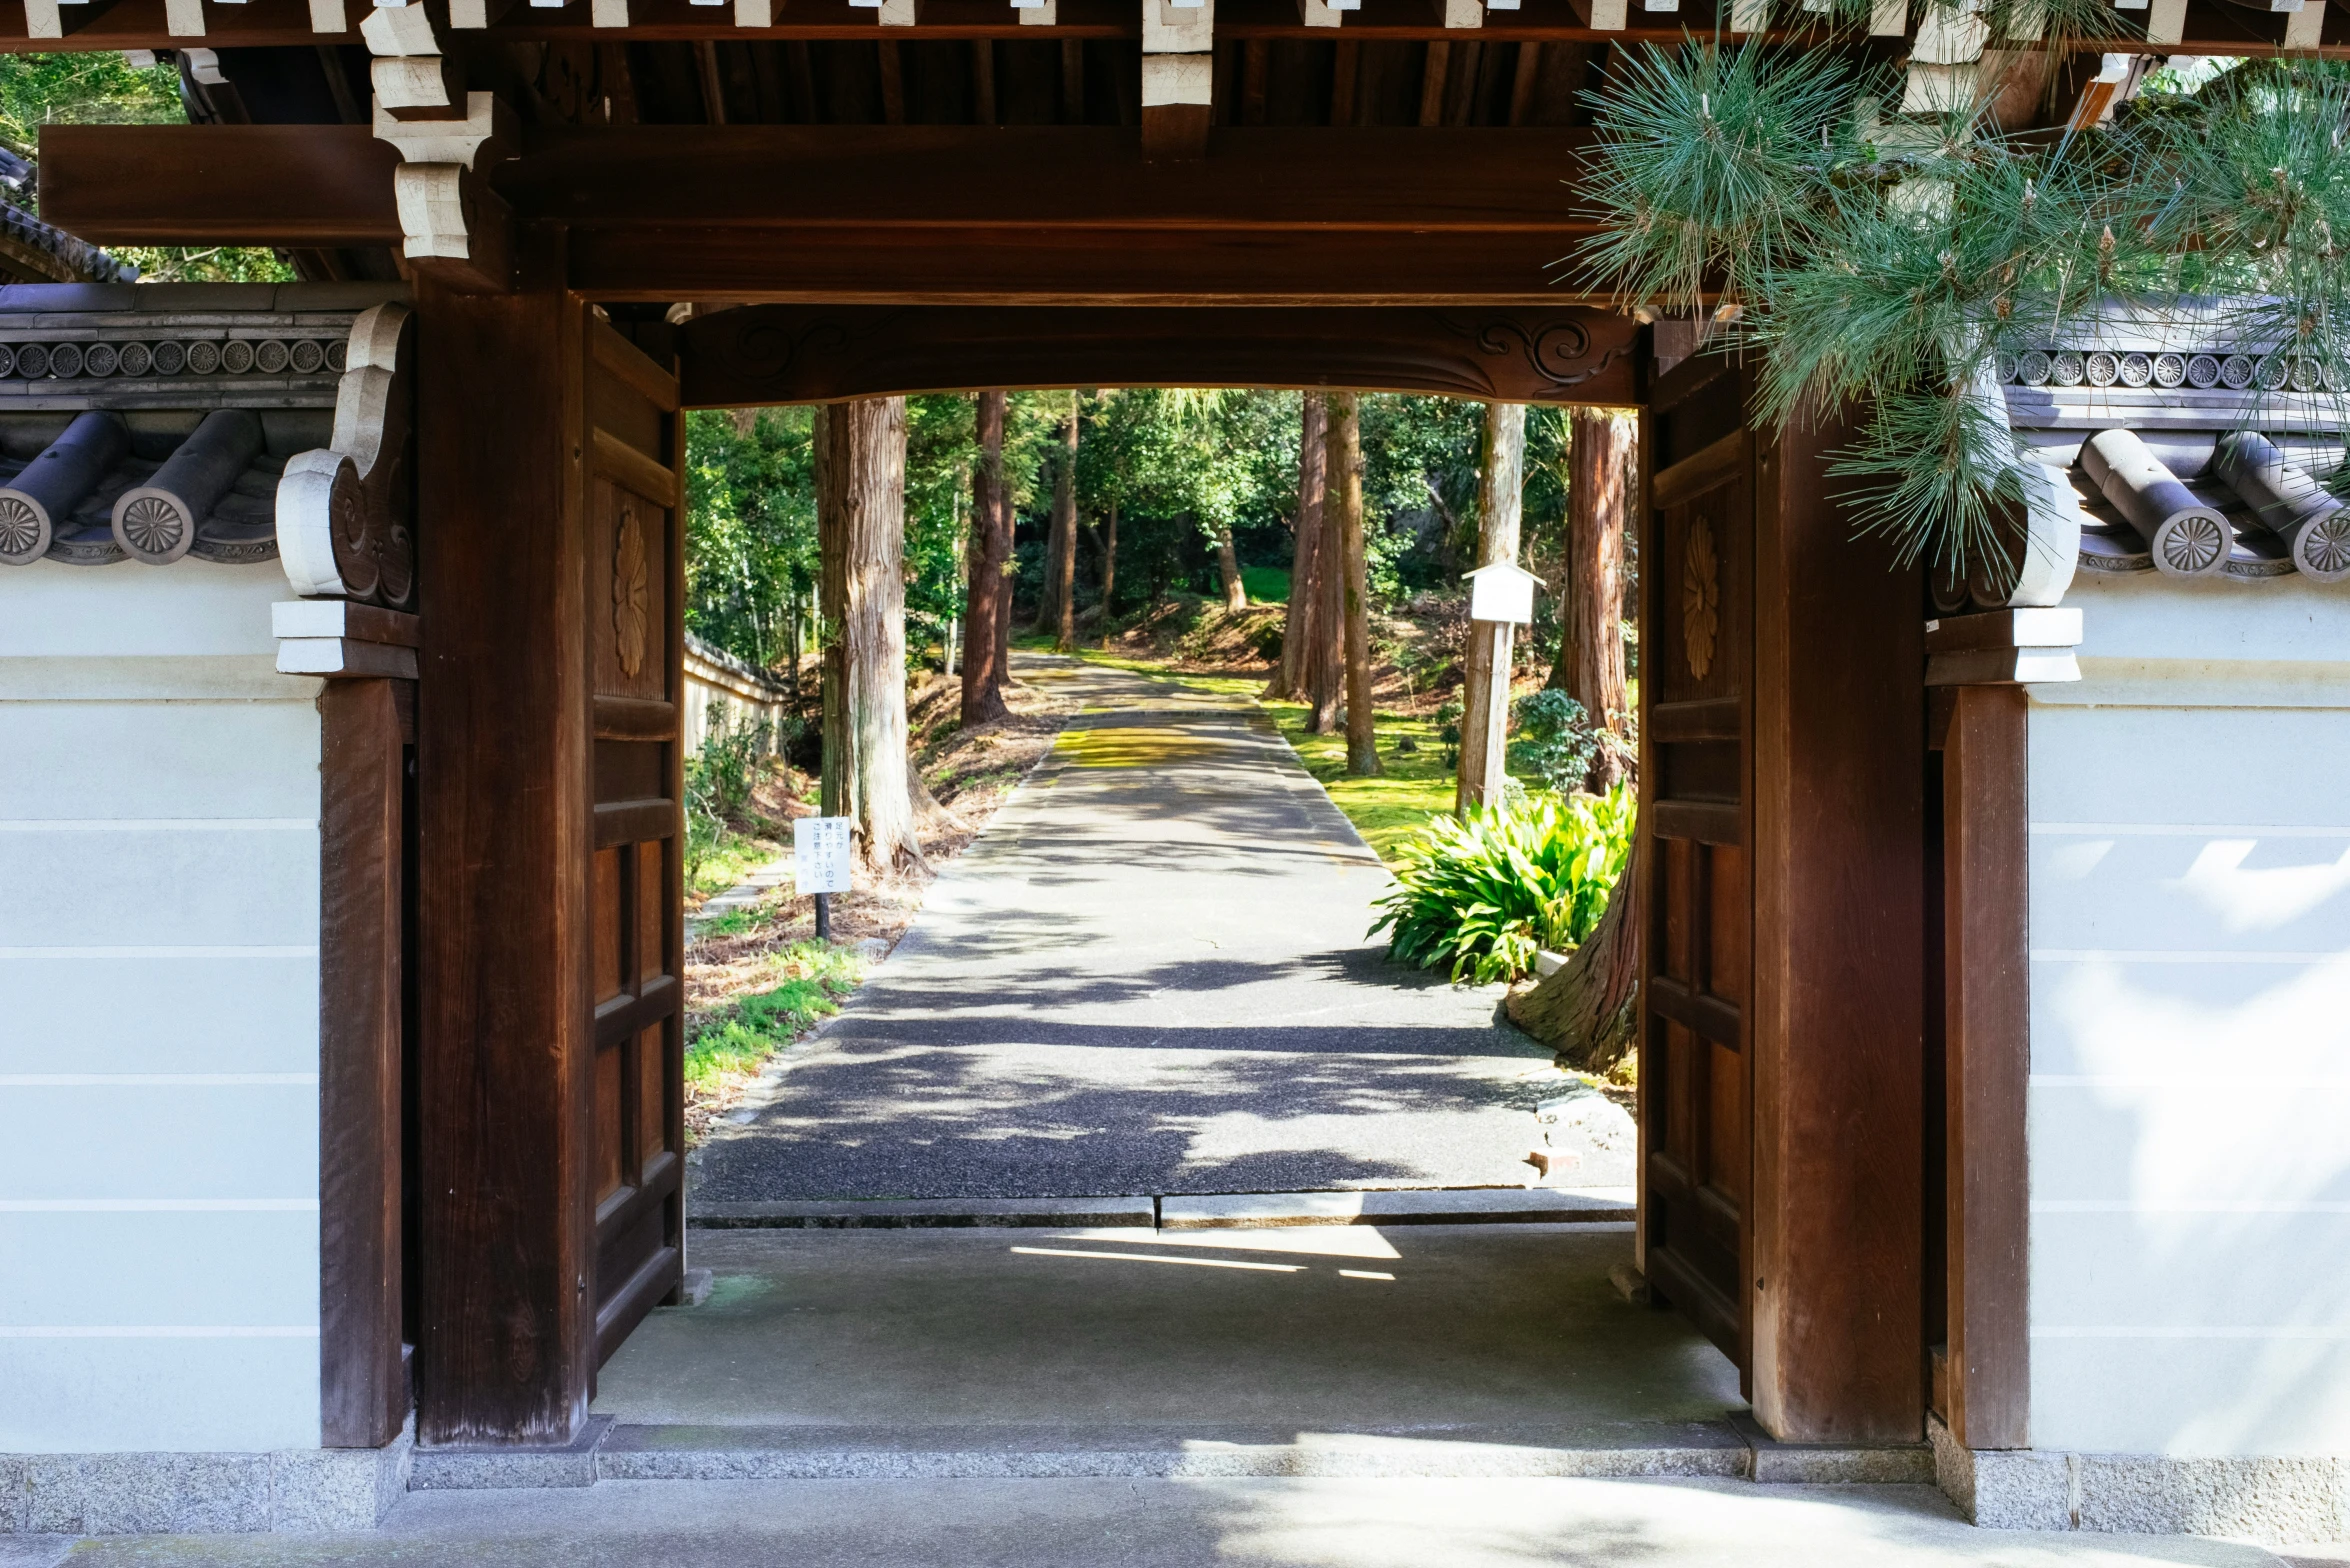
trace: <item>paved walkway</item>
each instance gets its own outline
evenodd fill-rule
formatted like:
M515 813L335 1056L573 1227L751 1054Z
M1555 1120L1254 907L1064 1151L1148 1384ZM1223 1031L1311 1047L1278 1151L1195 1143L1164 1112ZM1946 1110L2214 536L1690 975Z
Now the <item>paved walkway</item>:
M932 890L916 926L843 1014L787 1071L777 1096L747 1124L727 1127L697 1156L696 1202L1105 1195L1517 1184L1536 1130L1529 1115L1549 1053L1498 1018L1499 987L1463 988L1390 964L1366 932L1387 873L1262 715L1246 704L1064 659L1020 656L1021 679L1065 683L1086 705L1046 762ZM1629 1186L1629 1151L1578 1167L1574 1186Z

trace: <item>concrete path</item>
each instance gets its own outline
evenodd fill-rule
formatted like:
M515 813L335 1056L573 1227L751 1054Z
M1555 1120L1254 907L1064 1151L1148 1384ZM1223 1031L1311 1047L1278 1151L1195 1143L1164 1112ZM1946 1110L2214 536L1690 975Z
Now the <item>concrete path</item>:
M1144 1228L692 1231L689 1263L714 1271L713 1293L701 1307L656 1310L601 1370L594 1410L626 1426L720 1427L747 1428L826 1430L845 1448L863 1432L993 1431L1076 1454L1065 1429L1155 1428L1175 1439L1309 1447L1351 1434L1432 1445L1414 1464L1476 1466L1479 1443L1607 1451L1689 1449L1703 1472L1745 1451L1725 1419L1742 1405L1735 1368L1678 1315L1626 1303L1609 1284L1608 1268L1633 1258L1631 1225L1421 1225L1170 1232Z
M750 1123L726 1128L697 1155L696 1204L828 1199L1041 1197L1516 1184L1536 1130L1529 1115L1549 1053L1496 1017L1500 988L1464 988L1390 964L1366 932L1387 874L1263 716L1247 704L1068 660L1018 655L1021 679L1063 684L1086 705L1045 764L932 889L916 926L843 1015L792 1066ZM1628 1148L1578 1167L1573 1186L1630 1186Z

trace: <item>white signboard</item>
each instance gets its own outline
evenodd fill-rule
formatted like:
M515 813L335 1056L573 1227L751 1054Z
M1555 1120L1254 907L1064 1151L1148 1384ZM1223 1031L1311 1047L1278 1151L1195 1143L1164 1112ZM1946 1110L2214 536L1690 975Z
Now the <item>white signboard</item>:
M1542 580L1510 563L1497 563L1463 574L1471 586L1470 619L1481 622L1530 624L1533 618L1534 591Z
M801 817L793 821L796 893L803 895L851 891L851 818Z

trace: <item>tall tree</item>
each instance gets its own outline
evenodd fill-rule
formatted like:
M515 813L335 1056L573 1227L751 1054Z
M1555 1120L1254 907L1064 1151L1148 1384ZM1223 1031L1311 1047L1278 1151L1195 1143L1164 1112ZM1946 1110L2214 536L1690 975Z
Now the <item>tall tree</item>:
M1504 751L1514 657L1514 627L1504 623L1471 621L1454 810L1496 802L1507 778ZM1479 485L1478 567L1517 563L1524 470L1526 406L1498 402L1487 404Z
M986 390L976 399L978 458L972 469L973 503L965 616L960 722L967 728L1005 718L1009 712L1002 693L1006 677L1012 564L1012 515L1003 464L1006 393Z
M1237 613L1245 609L1247 601L1244 579L1241 574L1232 527L1227 522L1216 529L1215 540L1220 583L1226 612Z
M1359 432L1359 397L1347 392L1332 397L1328 466L1332 492L1327 508L1336 515L1345 632L1347 766L1350 776L1377 776L1384 771L1376 750L1374 705L1368 619L1368 586L1363 519L1362 469Z
M1106 646L1109 633L1116 579L1119 523L1119 501L1114 496L1108 504L1101 547L1101 631Z
M1605 410L1578 409L1573 413L1564 551L1559 655L1548 684L1569 692L1584 708L1594 726L1606 733L1588 781L1592 789L1608 788L1621 776L1628 751L1629 705L1622 628L1624 539L1628 484L1634 449L1634 426L1629 416Z
M1079 443L1079 393L1068 393L1068 408L1063 427L1064 453L1056 468L1046 602L1050 607L1056 650L1065 653L1074 648L1074 590L1077 535L1076 478Z
M921 857L909 780L903 566L906 405L902 397L829 404L816 412L814 438L823 635L823 743L821 797L823 814L851 818L860 856L870 870L884 871Z
M1335 400L1323 395L1320 446L1322 450L1322 523L1316 563L1314 639L1304 675L1312 734L1334 734L1345 693L1348 668L1346 652L1346 566L1343 513L1338 494L1344 483L1339 467L1339 449ZM1360 456L1359 403L1349 448Z
M1329 682L1326 672L1314 672L1315 663L1334 664L1326 655L1328 620L1320 611L1325 473L1326 408L1322 395L1308 392L1303 396L1291 576L1280 663L1264 695L1274 700L1309 701L1311 692Z

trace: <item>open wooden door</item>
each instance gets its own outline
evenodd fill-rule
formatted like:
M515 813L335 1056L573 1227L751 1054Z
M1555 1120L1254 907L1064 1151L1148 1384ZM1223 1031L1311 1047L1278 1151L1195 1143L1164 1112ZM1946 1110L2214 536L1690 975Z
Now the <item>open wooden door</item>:
M681 775L682 584L681 427L676 379L591 311L585 332L582 528L586 530L588 686L593 699L593 1124L591 1173L595 1212L595 1360L600 1366L648 1311L677 1287L683 1270Z
M1739 373L1716 357L1701 355L1660 378L1644 421L1641 660L1641 830L1648 835L1641 1038L1642 1268L1653 1285L1751 1376L1752 1322L1750 1309L1753 1073L1750 1024L1753 912L1747 846L1752 838L1754 481L1752 437L1745 431Z

